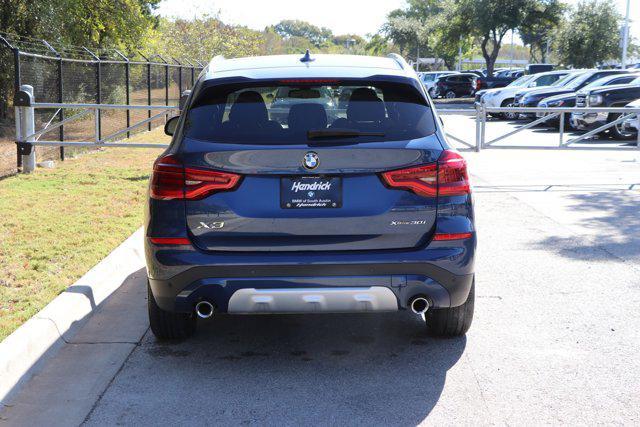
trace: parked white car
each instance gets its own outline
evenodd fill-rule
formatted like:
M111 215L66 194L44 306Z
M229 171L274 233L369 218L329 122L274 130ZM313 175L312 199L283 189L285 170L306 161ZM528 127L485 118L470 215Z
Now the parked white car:
M419 73L420 80L422 81L426 88L430 96L433 98L435 94L435 84L438 78L439 77L444 75L457 74L457 71L435 71L433 72L427 72Z
M639 123L640 117L633 117L628 119L623 122L623 130L636 131L640 130ZM630 103L625 106L627 108L640 108L640 99L637 100Z
M516 80L506 87L487 90L481 98L481 102L490 108L511 107L515 106L514 102L515 94L525 88L536 89L542 87L549 86L571 72L567 70L561 70L559 71L553 71L524 76ZM517 118L518 113L505 113L500 116L510 120Z

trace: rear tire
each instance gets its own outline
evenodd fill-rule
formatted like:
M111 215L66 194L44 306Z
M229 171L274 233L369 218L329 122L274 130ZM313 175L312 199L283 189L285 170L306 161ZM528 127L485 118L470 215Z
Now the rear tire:
M475 290L475 279L474 279L466 302L460 306L456 307L436 309L430 309L425 314L427 329L431 335L441 337L454 337L464 335L469 329L472 323L474 310Z
M163 310L158 306L148 284L148 313L151 330L158 340L180 340L188 338L195 332L196 326L196 319L193 314L175 313Z
M445 95L445 98L449 99L453 99L457 97L456 96L455 92L450 90L451 91L447 91Z

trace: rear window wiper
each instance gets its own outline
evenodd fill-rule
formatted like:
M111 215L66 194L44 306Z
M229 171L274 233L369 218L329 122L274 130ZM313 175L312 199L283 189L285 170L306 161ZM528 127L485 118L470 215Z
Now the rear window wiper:
M317 130L307 130L307 138L311 140L314 139L344 138L356 137L365 136L373 136L382 137L386 135L381 132L363 132L351 129L321 129Z

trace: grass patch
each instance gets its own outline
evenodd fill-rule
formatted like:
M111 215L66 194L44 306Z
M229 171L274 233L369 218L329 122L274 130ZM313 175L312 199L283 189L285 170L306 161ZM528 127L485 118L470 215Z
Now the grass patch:
M152 162L161 153L161 149L110 148L84 154L57 164L55 169L39 169L31 175L19 175L0 180L0 340L2 340L95 265L142 224L143 206ZM129 141L146 142L169 142L160 129L134 137Z

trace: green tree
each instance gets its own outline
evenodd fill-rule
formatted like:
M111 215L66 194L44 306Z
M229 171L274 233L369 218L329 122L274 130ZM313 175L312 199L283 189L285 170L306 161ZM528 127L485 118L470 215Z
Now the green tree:
M284 38L298 37L307 39L316 47L320 47L326 44L333 36L333 35L330 29L322 27L318 27L307 22L298 20L283 20L273 27L274 31Z
M448 4L452 11L459 19L451 24L458 26L457 30L475 37L479 41L482 54L485 60L488 75L492 77L495 64L505 35L511 30L518 28L522 23L525 16L525 12L533 0L450 0Z
M431 56L434 54L433 44L437 36L436 32L438 28L436 22L439 15L443 12L442 3L437 0L407 0L407 8L394 10L388 14L387 21L382 28L382 33L400 49L400 53L405 54L412 58Z
M395 46L390 43L387 38L379 34L373 34L365 47L366 52L371 55L380 56L385 55L392 52Z
M460 49L465 53L470 49L472 39L467 33L468 29L461 16L457 14L457 3L452 0L443 1L437 0L408 0L407 8L395 10L390 13L381 32L399 48L401 53L414 58L419 53L421 57L431 56L443 59L448 68L453 68Z
M95 47L108 47L139 48L142 40L149 29L156 25L156 19L152 13L160 0L63 0L58 3L62 5L62 14L63 18L60 23L65 42L77 45L87 45Z
M116 47L129 48L140 47L148 30L154 26L156 20L152 12L160 0L0 0L0 30L22 50L40 53L45 53L47 48L38 40L45 39L54 44L69 44L84 45L88 47ZM13 58L8 50L0 46L0 118L6 118L13 91Z
M157 29L153 38L146 47L146 51L150 53L165 52L171 56L178 58L196 59L207 61L218 54L227 57L236 57L256 55L262 53L264 37L262 33L242 26L234 26L225 24L216 16L204 15L190 20L180 19L173 20L161 18Z
M532 61L537 62L539 57L541 62L547 62L547 49L551 41L553 35L558 29L561 24L566 7L560 0L540 0L529 2L525 12L523 20L518 28L518 32L523 43L529 47L530 56Z
M561 30L556 42L557 53L563 65L572 66L578 68L591 67L608 60L618 58L619 54L621 17L610 0L584 0L571 9L569 18Z

